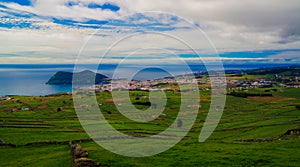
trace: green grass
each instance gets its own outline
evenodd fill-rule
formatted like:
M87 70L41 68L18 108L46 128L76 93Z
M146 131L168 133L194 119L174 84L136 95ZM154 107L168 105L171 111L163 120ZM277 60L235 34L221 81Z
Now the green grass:
M66 167L71 166L72 162L72 160L69 152L68 151L68 146L65 146L52 145L48 146L32 146L28 147L24 146L15 148L11 148L2 146L0 150L1 158L1 163L0 161L1 166L11 167L20 166L24 166L31 167L36 166L36 167L40 166L51 167L55 166L60 167Z
M208 141L204 143L198 143L196 139L190 139L188 140L184 140L171 149L163 153L154 156L141 158L130 158L117 155L104 150L95 143L84 143L83 146L90 151L91 158L101 161L103 165L108 166L238 166L290 166L297 166L299 161L298 158L300 151L293 146L300 144L300 140L294 141L276 141L265 143L242 143L232 142L212 141ZM287 153L291 153L288 155L283 155Z
M258 143L250 142L237 142L236 140L257 138L258 139L264 138L279 137L289 129L300 128L300 112L294 105L299 104L300 90L289 88L279 92L272 92L274 97L243 98L227 96L226 107L219 125L207 141L199 143L198 138L210 104L210 91L201 91L201 106L196 122L186 138L167 151L154 156L139 158L124 157L105 150L93 142L82 143L83 147L89 151L89 157L106 166L300 166L300 149L300 141L298 136L286 136L279 140ZM67 141L88 138L78 120L72 104L72 98L69 94L60 96L40 97L20 97L16 96L10 101L0 101L0 138L7 143L16 144L16 148L0 146L0 166L71 166L71 157L67 145L40 145L24 146L29 142L52 141ZM176 118L179 106L180 94L169 91L165 93L168 99L167 105L164 111L166 115L147 123L140 123L130 120L119 113L111 100L111 94L106 92L98 93L97 99L106 118L113 127L124 133L131 135L141 134L146 136L150 134L156 134L166 129ZM148 92L134 91L131 94L131 102L147 102L150 99L141 97L148 96ZM22 107L29 106L34 110L28 111L6 112L14 107ZM137 103L136 108L144 110L148 108L141 103ZM255 93L264 92L263 88L249 91ZM55 111L59 107L63 109L59 112ZM41 105L48 105L42 109Z
M300 88L296 89L298 88L287 88L283 89L283 92L276 92L275 94L286 97L291 98L295 98L300 99Z

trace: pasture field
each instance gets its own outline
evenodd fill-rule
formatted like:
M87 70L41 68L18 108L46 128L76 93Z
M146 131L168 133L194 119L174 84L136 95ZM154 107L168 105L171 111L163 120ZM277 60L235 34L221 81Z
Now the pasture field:
M265 97L256 96L245 98L231 96L227 95L226 105L220 123L212 135L203 143L198 143L198 138L210 105L210 91L200 91L201 101L198 116L193 127L184 139L175 146L167 151L154 156L139 158L134 158L117 155L102 148L93 141L82 142L81 144L89 153L89 158L106 166L205 166L300 166L300 134L289 133L289 130L300 131L300 110L296 106L300 104L300 89L292 88L283 88L282 91L272 92L273 96ZM9 144L0 146L0 166L72 166L72 160L68 144L49 144L49 141L62 142L89 138L79 122L73 106L72 95L62 94L45 97L12 96L13 99L6 101L0 101L0 138L2 143ZM97 99L101 110L110 124L116 129L128 135L142 137L156 134L164 130L173 123L177 115L180 104L180 93L167 90L166 94L168 99L164 115L148 123L139 123L128 119L118 112L109 92L97 92ZM131 102L139 109L144 110L149 108L148 92L142 91L130 91ZM250 92L265 92L263 88L249 91ZM43 144L33 144L37 142L46 142Z

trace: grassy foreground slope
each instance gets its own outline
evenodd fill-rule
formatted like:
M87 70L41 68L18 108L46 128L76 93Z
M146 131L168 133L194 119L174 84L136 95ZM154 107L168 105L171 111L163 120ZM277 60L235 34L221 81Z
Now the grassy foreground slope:
M246 98L227 96L226 106L220 123L215 131L209 139L203 143L198 142L199 134L207 113L210 101L209 91L201 91L201 107L195 124L185 139L169 150L165 152L154 156L141 158L133 158L116 155L105 150L93 142L85 142L81 145L90 152L88 157L106 166L198 166L202 165L209 166L300 166L300 140L299 135L293 135L285 134L288 130L300 128L300 110L295 107L300 103L300 89L287 88L280 92L274 92L272 97L250 97ZM73 105L71 94L45 97L16 97L9 101L0 101L0 138L6 143L15 144L16 148L5 146L0 146L0 166L71 166L72 162L67 144L54 144L31 145L32 142L55 141L68 141L88 138L78 121ZM166 116L161 117L151 123L143 124L130 121L118 113L111 99L111 95L105 91L97 95L100 106L106 117L115 128L129 135L136 136L155 134L165 129L175 119L179 105L180 94L167 91L168 102L165 112ZM147 92L132 91L132 102L140 109L147 108ZM28 111L18 110L21 108L28 108ZM253 91L265 91L260 88Z

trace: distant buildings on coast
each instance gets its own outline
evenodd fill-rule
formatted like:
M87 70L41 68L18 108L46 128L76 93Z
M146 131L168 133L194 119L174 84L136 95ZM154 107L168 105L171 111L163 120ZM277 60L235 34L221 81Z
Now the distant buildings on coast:
M190 74L174 78L170 77L161 79L142 81L133 80L131 81L124 79L113 80L112 82L103 84L96 85L91 88L97 91L102 91L125 90L141 90L146 91L165 90L169 90L178 91L179 85L185 85L198 84L200 90L210 90L212 86L226 86L227 90L235 90L233 89L240 90L246 89L265 88L271 88L277 86L281 87L296 88L300 88L300 77L294 76L278 76L277 74L275 78L269 78L265 77L257 76L251 79L248 78L244 75L236 75L234 74L230 75L226 75L226 78L217 76L200 75L199 73L193 73L195 74ZM195 77L191 75L197 76Z
M0 96L0 100L5 100L3 101L8 100L12 99L8 96Z

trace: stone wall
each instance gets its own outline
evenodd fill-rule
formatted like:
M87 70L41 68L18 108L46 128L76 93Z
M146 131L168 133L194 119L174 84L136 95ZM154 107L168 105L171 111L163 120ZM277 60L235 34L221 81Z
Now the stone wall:
M103 166L99 163L96 163L91 159L88 158L88 151L84 149L83 148L80 144L73 144L73 142L69 142L70 150L73 160L73 167L99 167Z

